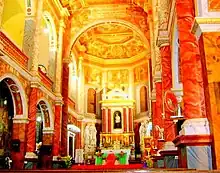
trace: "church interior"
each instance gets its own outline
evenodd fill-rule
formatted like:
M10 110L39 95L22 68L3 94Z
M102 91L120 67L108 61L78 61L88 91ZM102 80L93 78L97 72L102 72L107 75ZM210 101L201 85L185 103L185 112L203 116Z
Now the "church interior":
M147 168L178 168L202 170L209 170L220 169L220 68L220 12L220 0L12 0L0 0L0 154L0 169L52 169L69 168L76 169L82 166L99 166L118 167L137 165Z

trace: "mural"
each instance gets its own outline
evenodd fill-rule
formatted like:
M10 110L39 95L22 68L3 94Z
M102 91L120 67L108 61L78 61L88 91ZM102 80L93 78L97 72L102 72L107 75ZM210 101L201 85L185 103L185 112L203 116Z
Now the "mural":
M220 1L218 0L208 0L208 3L209 11L219 11L220 13Z
M214 91L210 93L210 99L214 101L213 103L217 106L216 107L217 114L220 114L220 72L219 65L220 67L220 33L218 32L212 33L205 33L203 34L204 44L205 53L206 59L206 63L208 78L209 85L210 91Z
M119 90L119 88L123 90L126 90L127 87L129 82L128 79L128 70L111 70L113 71L108 71L107 73L108 77L107 75L108 87L109 89L113 89L118 88Z
M204 33L203 35L204 41L204 45L206 58L206 62L208 75L208 79L209 83L214 82L220 82L220 70L219 65L220 67L220 33L218 32L214 33L215 32L211 33Z
M147 81L148 79L148 69L147 71L148 65L146 64L142 64L144 65L139 66L134 69L134 81L135 83L143 81Z
M94 68L89 67L85 67L84 69L85 79L85 84L90 84L101 85L101 78L102 80L101 75L101 70L97 69L93 67Z

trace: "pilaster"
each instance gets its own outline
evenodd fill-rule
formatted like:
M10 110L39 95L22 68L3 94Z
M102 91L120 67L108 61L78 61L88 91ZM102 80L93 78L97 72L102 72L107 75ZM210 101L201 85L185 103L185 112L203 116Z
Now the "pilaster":
M30 69L33 75L39 74L38 73L39 56L39 49L41 28L41 21L43 10L43 0L39 0L38 2L37 0L37 6L35 20L35 29L34 36L33 41L34 39L33 51L32 56L31 67Z
M63 35L65 27L65 24L63 19L61 19L59 25L58 39L57 52L56 65L56 69L55 86L55 93L61 93L61 88L62 84L61 86L62 70L62 59L63 43Z

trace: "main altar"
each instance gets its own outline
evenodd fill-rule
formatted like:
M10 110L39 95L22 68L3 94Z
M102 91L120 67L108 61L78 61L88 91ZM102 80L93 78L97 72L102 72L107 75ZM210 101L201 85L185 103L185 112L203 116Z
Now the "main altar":
M127 94L122 90L118 89L114 89L107 93L103 93L102 98L101 104L102 114L102 131L100 134L100 147L103 153L107 154L112 153L116 155L123 152L127 156L126 160L126 164L128 164L128 160L130 155L130 151L133 146L134 148L133 114L134 104L134 100L130 100Z

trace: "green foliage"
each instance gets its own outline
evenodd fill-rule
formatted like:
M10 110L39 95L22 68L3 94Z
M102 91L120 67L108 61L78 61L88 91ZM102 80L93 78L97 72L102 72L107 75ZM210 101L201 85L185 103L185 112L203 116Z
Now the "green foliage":
M65 161L65 168L70 168L72 165L72 157L70 156L66 156L61 158L63 159L61 160Z

